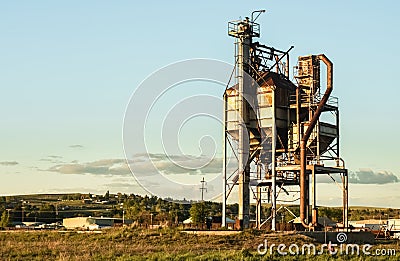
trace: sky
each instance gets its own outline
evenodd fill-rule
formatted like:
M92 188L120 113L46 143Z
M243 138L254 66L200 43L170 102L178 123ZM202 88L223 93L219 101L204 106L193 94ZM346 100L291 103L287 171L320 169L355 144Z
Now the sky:
M348 168L357 176L350 185L350 205L370 205L400 208L400 198L397 192L400 186L400 163L397 150L400 145L397 135L400 124L397 105L400 92L397 79L400 40L398 10L400 3L396 1L179 1L0 1L0 114L1 118L0 139L0 195L39 193L85 192L105 194L105 192L146 193L136 182L126 167L123 143L124 114L133 93L146 78L157 70L174 62L196 58L207 58L233 63L234 39L227 35L227 22L249 16L252 10L264 9L268 11L257 20L261 25L261 42L282 50L295 46L291 53L291 65L301 55L325 53L334 63L334 96L339 97L341 117L341 152ZM179 141L189 154L199 155L198 141L205 132L220 133L218 124L208 124L200 120L191 127L202 131L192 132L189 128ZM341 200L336 185L322 182L318 196L322 205L340 205ZM210 84L201 93L217 96L222 94L220 85L212 89ZM186 91L179 92L182 97L193 95L196 84L187 84ZM167 105L174 95L164 97ZM170 168L163 160L158 158L166 169ZM161 153L156 149L150 153ZM197 128L204 125L211 128Z

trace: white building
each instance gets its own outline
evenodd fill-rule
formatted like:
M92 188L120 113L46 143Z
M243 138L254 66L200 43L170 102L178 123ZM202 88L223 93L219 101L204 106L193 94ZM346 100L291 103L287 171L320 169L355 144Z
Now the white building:
M351 221L347 222L356 229L366 229L374 231L380 231L383 226L387 224L386 220L370 219L368 220Z
M123 220L119 218L97 217L76 217L74 218L67 218L63 219L63 226L68 229L86 229L93 230L105 228L108 228L116 226L121 226L125 224L132 224L132 220Z
M400 219L389 219L387 222L387 228L390 232L391 236L393 236L395 238L400 239Z

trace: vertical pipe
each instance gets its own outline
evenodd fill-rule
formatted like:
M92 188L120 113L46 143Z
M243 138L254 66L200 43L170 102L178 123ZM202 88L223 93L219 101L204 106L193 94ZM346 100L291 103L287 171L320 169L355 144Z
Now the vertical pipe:
M343 225L346 230L348 229L348 174L346 169L343 177Z
M316 136L317 140L316 144L317 148L316 146L317 161L317 164L320 164L320 134L319 119L315 127L316 129Z
M296 89L296 111L297 129L297 138L298 144L296 145L300 146L301 136L301 121L300 117L301 107L301 90L299 85Z
M238 170L239 178L238 182L239 188L239 212L238 214L241 225L241 229L249 227L249 212L250 200L249 196L250 192L249 187L249 168L247 163L249 156L249 145L246 138L247 131L248 115L246 108L246 101L244 97L246 90L249 86L246 86L245 78L246 70L249 61L251 40L250 31L251 29L247 19L239 26L243 26L240 30L244 33L239 37L238 48L238 104L239 108L238 109L240 118L238 122L238 130L239 134L238 147L238 159L239 163Z
M287 105L286 110L287 124L286 129L287 127L288 133L290 133L292 125L291 119L290 106L290 97L288 94L286 103ZM289 149L291 145L290 144L290 139L288 139L288 143L287 148L285 148L287 155L286 155L288 160L292 159L291 158L291 151Z
M337 155L336 164L338 168L340 165L340 134L340 130L339 126L340 122L339 117L339 110L337 107L336 112L336 119L337 135L337 139L336 143Z
M310 136L317 122L324 107L327 102L330 95L332 91L333 85L333 64L325 55L321 54L317 56L321 60L326 64L327 68L327 87L323 97L319 103L318 107L309 123L308 127L303 136L300 143L300 217L303 227L309 227L309 225L305 223L308 206L308 189L309 185L308 182L308 178L306 170L307 165L306 150L307 143Z
M296 89L296 108L297 132L297 145L299 149L302 134L301 136L301 121L300 117L301 109L301 86L299 85ZM301 203L301 202L305 200L302 197L302 195L304 194L300 193L300 213L302 208ZM303 187L301 175L299 179L300 187L300 189Z
M318 210L317 208L313 208L312 213L312 224L313 226L317 226L318 224Z
M238 97L237 95L238 103L237 101L239 118L238 121L238 172L239 176L238 185L238 190L239 204L238 217L241 223L239 228L242 228L243 224L243 220L245 204L244 200L245 194L245 189L244 184L245 178L244 147L245 147L244 140L244 131L245 127L244 110L244 104L243 94L244 84L243 80L244 74L244 63L243 54L244 52L243 47L244 43L242 37L240 37L238 43Z
M346 187L345 189L346 193L346 207L345 211L346 209L345 218L345 224L344 224L347 229L348 229L348 207L349 209L348 201L349 197L348 190L349 192L348 187L348 172L346 169L346 177L345 181Z
M257 186L257 190L256 209L256 226L259 230L261 228L261 224L262 200L261 187L259 186ZM257 167L257 179L260 180L261 180L261 167L260 162L258 162Z
M313 168L312 171L312 206L312 224L315 225L316 225L318 217L316 216L318 212L317 213L316 198L316 183L315 168Z
M271 148L272 153L271 157L272 161L272 170L271 168L272 176L272 191L271 204L272 202L271 213L272 217L271 230L274 231L276 230L276 154L276 141L277 137L276 122L276 108L275 89L273 89L272 92L272 145L272 150Z
M227 152L227 148L226 150L227 142L227 130L226 132L227 126L227 98L226 91L223 96L224 103L223 110L223 142L222 146L223 146L222 150L223 152L223 185L222 206L222 227L226 227L226 207L227 187L227 179L226 181L227 175L226 176L227 170L226 171Z
M289 52L287 52L286 57L286 76L289 80L290 75L289 74Z

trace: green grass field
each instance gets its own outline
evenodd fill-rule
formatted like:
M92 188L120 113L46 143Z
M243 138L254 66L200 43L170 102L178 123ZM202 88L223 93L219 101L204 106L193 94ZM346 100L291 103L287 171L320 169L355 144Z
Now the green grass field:
M247 231L234 235L216 236L188 234L173 229L145 230L124 228L105 231L101 233L88 233L45 231L4 231L0 233L0 260L307 260L311 259L316 260L399 260L400 248L398 240L384 244L375 245L371 248L396 249L397 256L376 257L361 255L332 255L328 254L316 255L281 256L275 250L272 254L260 255L257 251L257 247L267 239L268 245L284 243L288 246L294 243L300 245L313 242L311 239L300 235L263 233L259 231Z

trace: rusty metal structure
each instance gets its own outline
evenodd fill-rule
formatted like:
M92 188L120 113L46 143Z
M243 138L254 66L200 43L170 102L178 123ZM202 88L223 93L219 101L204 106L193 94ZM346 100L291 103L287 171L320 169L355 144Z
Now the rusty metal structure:
M324 54L303 56L299 57L292 77L289 72L289 54L293 46L286 51L282 51L255 41L260 35L260 25L255 22L263 10L252 12L251 18L228 22L228 34L236 39L235 58L234 83L229 82L224 93L224 125L223 174L224 178L223 195L223 226L226 226L226 204L236 186L238 191L237 198L239 207L238 216L241 229L249 227L251 218L250 213L251 197L256 206L255 222L258 229L269 223L270 230L276 230L277 205L283 193L287 195L293 194L298 196L300 211L300 216L296 219L305 229L312 230L317 226L318 214L316 176L322 174L328 175L335 181L334 174L339 175L341 182L337 182L342 191L343 207L343 227L347 228L348 204L348 172L339 153L339 116L338 99L331 96L333 88L333 64ZM228 148L232 151L237 161L237 169L228 174ZM326 66L326 88L321 88L321 64ZM271 208L270 216L263 215L261 205L267 202Z

